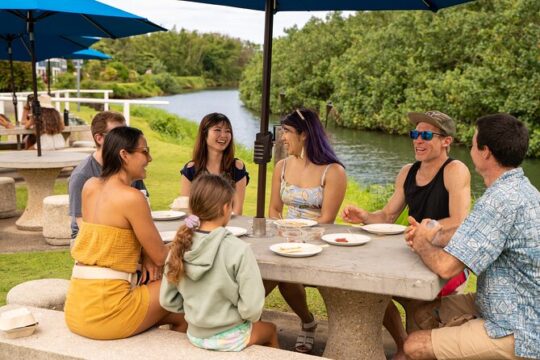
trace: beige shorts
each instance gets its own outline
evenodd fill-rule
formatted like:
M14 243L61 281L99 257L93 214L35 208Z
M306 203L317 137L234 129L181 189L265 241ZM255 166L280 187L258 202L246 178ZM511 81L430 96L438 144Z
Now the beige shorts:
M432 347L437 359L522 359L514 355L514 336L512 335L494 339L489 337L484 326L485 320L477 318L477 312L474 304L475 294L466 294L445 297L441 299L441 303L438 314L441 327L432 330L431 335Z

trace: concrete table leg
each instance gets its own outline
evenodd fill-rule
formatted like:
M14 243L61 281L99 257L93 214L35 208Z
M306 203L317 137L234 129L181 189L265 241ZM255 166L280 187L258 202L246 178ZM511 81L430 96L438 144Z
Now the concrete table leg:
M323 356L334 359L386 359L384 352L382 340L382 323L385 310L391 298L390 296L324 287L318 287L326 305L328 316L328 331L329 335Z
M43 223L43 201L45 197L53 194L54 184L57 177L61 170L61 168L49 168L47 169L18 169L18 171L24 178L27 186L28 194L28 198L26 207L21 217L16 222L17 228L21 230L42 231Z

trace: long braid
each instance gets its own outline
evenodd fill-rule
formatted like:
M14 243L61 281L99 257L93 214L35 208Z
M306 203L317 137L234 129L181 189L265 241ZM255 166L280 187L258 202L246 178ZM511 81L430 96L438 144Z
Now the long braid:
M194 230L184 225L179 228L171 247L169 260L168 262L169 270L166 275L169 282L174 283L178 283L182 277L184 273L184 267L183 260L185 252L191 249Z

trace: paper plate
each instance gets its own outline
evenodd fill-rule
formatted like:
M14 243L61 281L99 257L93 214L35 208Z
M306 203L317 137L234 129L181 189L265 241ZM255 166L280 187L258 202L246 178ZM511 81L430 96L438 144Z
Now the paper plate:
M247 233L247 229L241 227L227 226L226 225L226 229L234 235L237 236L241 236L246 234Z
M165 242L170 242L174 240L177 232L175 231L161 231L159 233L164 243Z
M307 219L282 219L278 220L273 221L277 226L290 227L308 227L313 226L318 224L316 221Z
M377 223L379 224L359 225L352 225L358 227L368 232L376 234L384 235L388 235L399 234L405 232L406 226L395 224Z
M320 246L306 243L279 243L270 246L270 250L275 253L282 256L289 257L309 257L317 254L321 252L322 248Z
M153 219L158 221L169 220L176 220L186 215L186 213L181 211L169 210L163 210L161 211L152 211L151 214Z
M333 234L327 234L322 236L321 239L326 242L332 245L343 246L355 246L362 245L370 241L371 239L369 236L360 234L346 233L337 233Z

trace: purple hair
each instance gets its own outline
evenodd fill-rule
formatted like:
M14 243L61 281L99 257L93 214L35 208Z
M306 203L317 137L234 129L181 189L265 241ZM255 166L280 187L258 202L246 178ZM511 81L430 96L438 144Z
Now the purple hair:
M281 124L293 127L299 134L306 133L306 151L308 159L313 163L317 165L325 165L334 163L338 163L345 168L342 162L337 157L330 143L317 113L309 109L302 108L294 111L281 120Z

